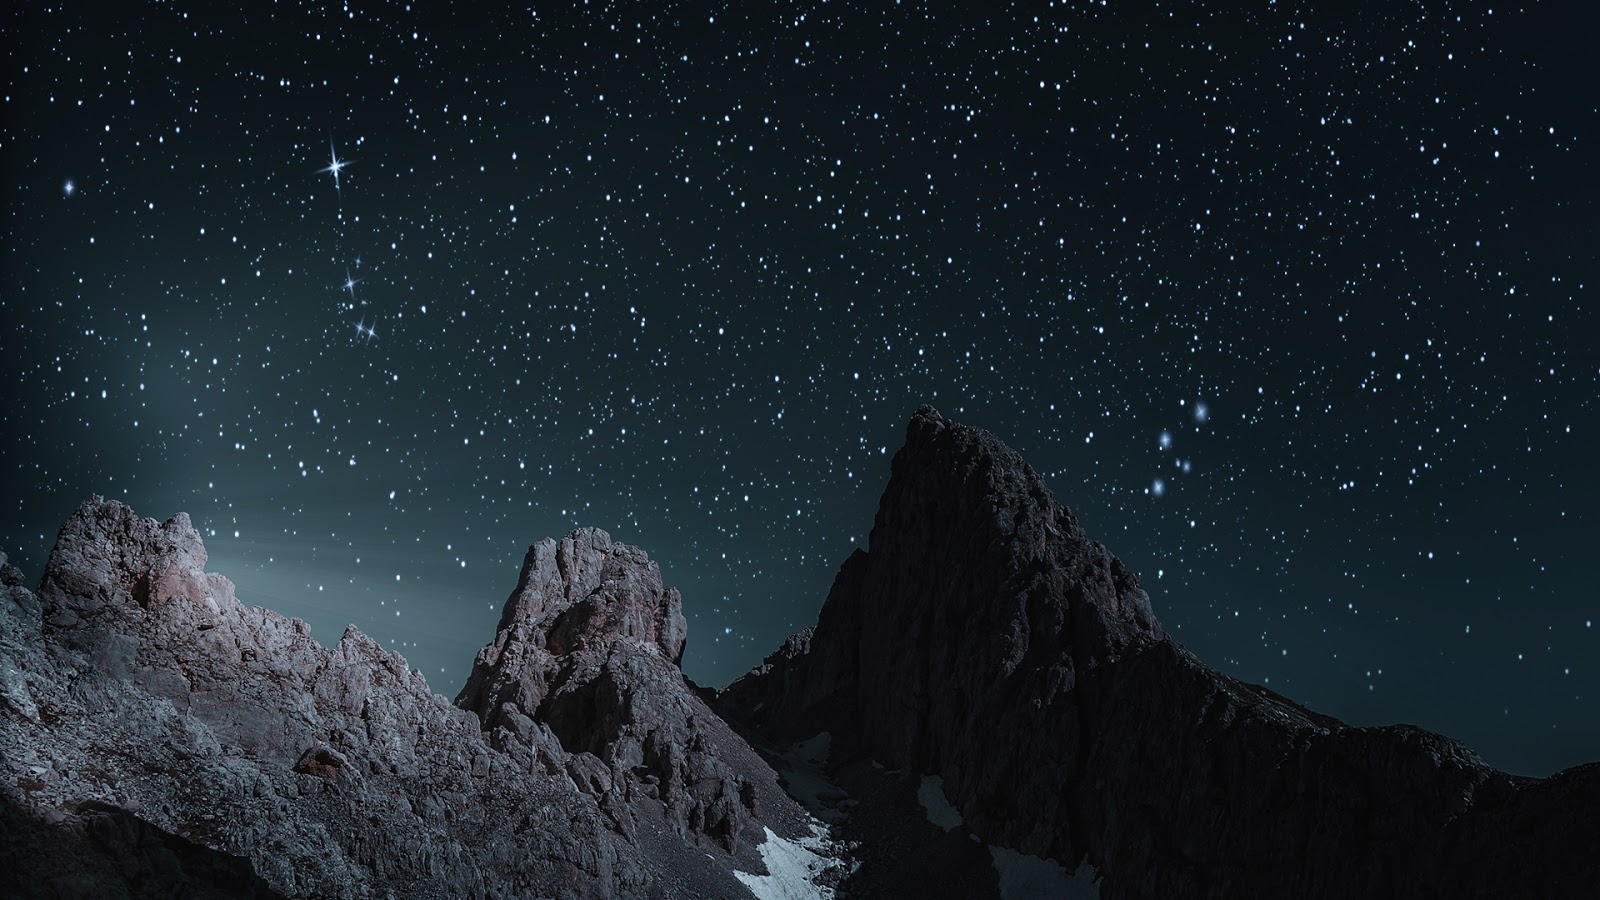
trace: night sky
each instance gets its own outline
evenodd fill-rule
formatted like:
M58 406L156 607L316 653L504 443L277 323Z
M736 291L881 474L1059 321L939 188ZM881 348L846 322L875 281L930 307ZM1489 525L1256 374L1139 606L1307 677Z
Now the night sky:
M1600 531L1598 290L1594 4L1338 3L1089 3L976 4L964 14L906 4L549 4L497 14L443 3L29 3L4 11L3 198L3 548L35 579L58 526L89 494L102 493L157 518L188 510L241 599L306 619L325 643L354 621L454 695L493 628L528 544L588 524L647 550L683 595L691 632L684 670L702 684L725 684L814 618L840 562L864 541L908 417L920 402L994 432L1026 457L1091 531L1138 573L1168 631L1219 669L1360 725L1408 721L1461 738L1500 768L1539 775L1600 756L1600 602L1592 571Z

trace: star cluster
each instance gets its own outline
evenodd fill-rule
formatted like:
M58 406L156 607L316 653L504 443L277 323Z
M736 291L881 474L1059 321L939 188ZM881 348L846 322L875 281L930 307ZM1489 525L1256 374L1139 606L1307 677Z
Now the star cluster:
M1600 757L1600 604L1591 574L1600 492L1592 455L1600 366L1594 310L1596 101L1582 41L1597 23L1580 4L1257 3L1016 3L960 13L936 5L591 3L496 10L421 3L19 4L5 13L8 52L0 140L6 192L0 456L9 488L0 544L35 575L60 522L91 492L127 501L146 516L189 510L242 599L305 618L325 641L354 621L453 693L493 626L527 544L587 524L646 549L684 595L691 635L685 670L702 683L725 684L815 617L838 563L864 542L907 416L922 401L1004 438L1141 578L1169 632L1218 668L1359 724L1411 721L1462 739L1496 765L1533 774Z

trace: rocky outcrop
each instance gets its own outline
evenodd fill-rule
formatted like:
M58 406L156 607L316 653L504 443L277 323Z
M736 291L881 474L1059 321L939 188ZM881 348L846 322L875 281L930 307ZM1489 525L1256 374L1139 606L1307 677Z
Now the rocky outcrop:
M487 685L499 702L484 720L432 693L419 673L352 626L331 649L317 645L303 622L239 604L228 579L205 572L206 550L186 515L159 523L97 497L83 505L61 531L35 594L22 587L20 573L0 561L0 807L5 816L0 885L5 896L261 896L552 897L748 896L734 871L762 872L761 855L748 847L729 853L743 831L796 833L803 815L777 791L771 772L689 692L675 666L685 638L676 598L643 555L589 531L563 543L578 548L562 612L533 647L503 633L494 646L500 674L533 674L512 660L555 659L546 697L516 713L533 694ZM755 825L753 797L762 791L771 815Z
M495 639L481 650L456 705L476 713L493 745L519 759L535 759L552 771L563 768L626 832L633 829L632 803L658 800L680 836L709 838L731 853L747 838L759 844L764 827L757 817L783 822L783 833L794 833L801 823L801 812L781 790L769 768L707 706L679 670L687 633L678 591L664 587L658 566L637 548L612 542L606 531L581 528L559 542L548 539L528 549L516 588L505 604Z
M1164 635L1136 578L1083 530L1018 455L985 431L955 424L925 406L912 418L865 551L858 551L842 566L814 629L801 632L718 697L719 708L776 740L832 732L835 761L865 758L934 775L972 833L984 842L1056 860L1072 871L1086 860L1099 870L1102 898L1589 896L1600 874L1600 765L1579 767L1543 781L1498 773L1457 742L1409 726L1355 728L1215 671Z

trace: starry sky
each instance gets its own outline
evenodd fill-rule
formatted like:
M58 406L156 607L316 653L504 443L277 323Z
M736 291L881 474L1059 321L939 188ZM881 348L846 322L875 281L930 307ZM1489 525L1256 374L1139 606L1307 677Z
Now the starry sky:
M920 402L994 432L1026 456L1064 502L1141 577L1168 632L1220 669L1361 725L1409 721L1462 739L1500 768L1538 775L1600 756L1600 601L1592 572L1597 536L1596 124L1592 3L1014 3L545 4L500 11L440 3L129 3L8 4L0 148L4 193L0 545L35 579L59 524L93 492L158 518L188 510L241 599L306 619L325 643L354 621L454 695L493 628L528 544L588 524L647 550L683 595L691 632L684 670L702 684L725 684L815 617L839 562L864 542L907 418Z

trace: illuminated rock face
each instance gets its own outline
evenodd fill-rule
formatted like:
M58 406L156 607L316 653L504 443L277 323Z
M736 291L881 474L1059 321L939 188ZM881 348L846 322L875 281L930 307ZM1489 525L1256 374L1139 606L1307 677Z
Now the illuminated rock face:
M658 801L680 837L707 837L733 853L747 836L759 842L764 832L755 815L777 816L798 827L799 815L765 764L708 707L678 669L687 636L679 592L663 585L658 566L640 549L613 542L604 530L578 529L560 541L546 540L529 548L516 588L505 604L495 639L481 650L456 704L477 714L492 745L519 760L536 761L553 773L565 771L626 834L637 827L632 808L640 801Z
M679 601L644 554L590 530L535 547L526 574L555 577L566 594L545 619L533 613L528 582L507 606L506 621L523 630L497 635L473 680L504 701L477 714L431 693L422 676L352 626L333 648L319 647L303 622L239 604L228 579L204 572L206 550L186 515L159 523L96 497L64 524L35 595L11 566L0 566L0 735L1 891L8 896L155 894L432 897L744 895L734 869L761 872L760 853L742 837L802 833L803 813L781 793L770 770L700 702L676 668L686 636ZM536 659L548 692L499 691L494 676L532 679Z
M1071 871L1087 860L1099 871L1101 897L1586 896L1600 871L1600 766L1579 767L1542 781L1498 773L1457 742L1413 727L1355 728L1217 672L1165 636L1134 576L1084 531L1018 455L985 431L954 424L925 406L912 418L865 551L857 551L841 569L815 627L793 636L760 666L719 694L719 710L778 740L831 732L835 770L855 757L938 776L966 825L982 842L1056 860ZM856 876L865 890L881 890L865 866Z

